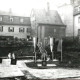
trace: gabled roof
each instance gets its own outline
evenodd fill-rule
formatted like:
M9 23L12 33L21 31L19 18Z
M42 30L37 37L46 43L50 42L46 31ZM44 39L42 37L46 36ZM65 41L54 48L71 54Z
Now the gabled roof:
M39 10L36 9L34 9L32 10L35 16L36 20L37 23L41 24L45 24L58 25L64 25L57 11L56 10L52 10L46 11L45 9L41 10L37 9Z
M17 15L15 14L11 12L12 13L5 11L1 11L0 9L0 15Z
M0 21L0 24L3 25L17 25L30 26L31 25L30 18L31 17L26 17L18 16L14 16L4 15L0 15L1 18L2 16L2 21ZM13 18L13 21L10 21L10 17ZM23 22L20 22L20 19L23 19Z
M30 26L31 25L30 18L31 17L18 16L12 13L1 11L0 12L0 17L2 17L2 21L0 21L0 24L3 25L19 25ZM11 16L13 19L13 21L11 23L10 18ZM20 22L20 19L23 19L23 22Z

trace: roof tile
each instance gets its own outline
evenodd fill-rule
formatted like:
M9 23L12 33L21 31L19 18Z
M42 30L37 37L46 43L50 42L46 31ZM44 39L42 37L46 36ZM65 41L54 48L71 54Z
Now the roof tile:
M43 10L35 9L33 10L36 18L37 23L46 24L51 24L60 25L64 25L57 11L55 10L49 10L49 12L47 12L44 8Z

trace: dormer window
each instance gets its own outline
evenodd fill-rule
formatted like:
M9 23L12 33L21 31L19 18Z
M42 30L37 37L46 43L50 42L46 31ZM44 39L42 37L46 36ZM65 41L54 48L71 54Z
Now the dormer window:
M13 18L11 16L10 18L10 22L13 22Z
M0 15L0 21L2 21L2 17Z
M24 19L22 18L21 17L20 22L23 23Z

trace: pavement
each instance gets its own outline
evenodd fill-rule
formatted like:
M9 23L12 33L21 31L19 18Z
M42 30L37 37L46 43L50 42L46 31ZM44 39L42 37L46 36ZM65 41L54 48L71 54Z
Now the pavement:
M10 77L19 76L25 76L26 80L29 79L46 79L61 80L80 80L80 69L66 68L57 68L43 69L35 69L28 67L27 67L25 63L31 62L34 60L18 60L16 65L12 65L10 64L10 60L6 60L8 59L4 60L3 61L0 65L0 77L2 77L9 76L7 77L12 76Z
M19 69L17 65L11 65L10 61L11 63L11 59L4 59L3 59L1 64L0 62L0 80L2 78L6 78L19 77L24 76L24 75L20 69Z
M70 80L68 79L72 80L70 79L74 80L72 79L77 80L78 79L79 80L80 78L80 69L66 68L58 68L44 69L34 69L27 67L25 63L31 62L31 60L20 60L20 62L19 60L17 64L18 66L21 70L22 71L27 71L30 75L29 74L30 79L33 79L34 77L38 79L61 79L59 80L64 79L68 80L66 79ZM27 78L29 79L28 76ZM26 74L26 76L27 76L27 75Z

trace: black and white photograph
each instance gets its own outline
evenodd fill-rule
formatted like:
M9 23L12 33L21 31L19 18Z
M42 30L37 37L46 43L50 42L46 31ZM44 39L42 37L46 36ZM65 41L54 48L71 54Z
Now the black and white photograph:
M0 80L80 80L80 0L0 0Z

